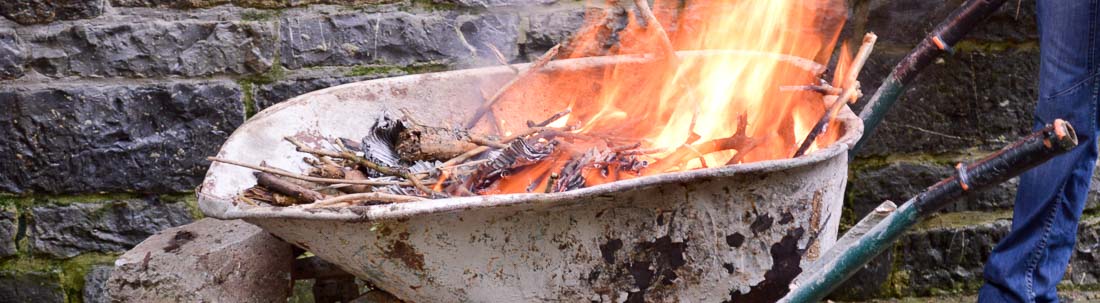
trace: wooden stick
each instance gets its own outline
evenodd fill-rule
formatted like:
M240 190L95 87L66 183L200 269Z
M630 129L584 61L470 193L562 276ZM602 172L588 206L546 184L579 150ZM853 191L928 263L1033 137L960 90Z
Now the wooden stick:
M455 166L460 163L469 159L479 154L490 150L490 147L484 146L480 146L470 150L462 154L443 163L440 167L446 167Z
M499 63L507 67L513 71L513 73L518 75L521 71L519 69L507 62L506 58L500 50L492 44L487 42L483 44L485 44L488 49L492 52Z
M655 30L660 39L663 58L676 59L675 51L671 43L671 41L663 27L652 12L647 0L634 0L635 5L646 22L648 29Z
M680 164L694 154L700 157L704 155L719 151L728 150L735 150L740 154L759 143L747 134L747 115L741 114L738 119L738 128L734 135L727 137L694 144L685 144L668 155L662 158L649 167L657 172L663 172L672 167Z
M358 156L349 150L337 139L336 143L343 151L337 152L312 148L307 146L303 143L292 137L283 138L296 146L297 151L307 153L324 156L349 160L385 175L399 177L406 179L415 186L419 180L406 171L389 167ZM340 183L350 183L345 181Z
M524 70L518 74L510 81L503 86L489 99L478 108L471 119L466 123L465 128L469 129L474 127L485 115L501 98L512 87L521 80L525 79L535 71L539 70L551 61L559 51L561 43L553 47L534 62L528 69Z
M311 208L329 206L343 202L351 202L361 200L368 200L385 202L398 203L421 201L426 200L426 199L420 197L400 195L376 192L369 193L347 194L318 201L308 206Z
M819 93L823 95L840 95L844 90L837 88L827 84L822 85L804 85L782 86L780 87L780 91L813 91Z
M393 185L412 185L408 182L386 181L360 180L351 180L339 179L321 178L308 176L292 173L279 169L263 167L232 160L213 157L207 157L207 161L218 162L248 168L257 171L263 172L306 181L328 184L341 184L364 185L384 186Z
M864 38L861 46L851 65L845 78L843 87L850 88L857 85L858 77L861 71L873 50L874 46L877 41L877 36L873 33L867 33ZM850 98L852 99L845 102L847 103L853 103L859 99L857 98Z
M486 137L474 134L470 134L470 139L469 137L470 142L482 146L488 146L494 148L501 149L506 148L509 146L503 143L492 140Z
M560 112L556 113L549 118L541 122L537 123L532 121L528 121L527 125L529 128L540 127L545 127L554 122L571 113L572 109L567 109Z
M848 74L846 78L846 87L843 92L818 121L810 131L800 145L792 157L794 158L799 157L805 154L819 135L827 131L829 123L831 122L843 107L844 104L853 103L858 100L860 85L857 79L860 72L863 66L870 54L877 40L877 36L873 33L867 33Z
M291 182L281 179L274 174L263 172L254 172L254 176L256 176L258 184L278 193L293 197L302 202L311 203L315 201L324 199L324 195L320 193Z
M394 176L403 178L409 181L414 187L428 195L435 196L446 196L445 194L433 190L424 185L417 176L405 169L397 169L373 162L365 158L357 156L357 155L349 150L337 139L336 143L342 151L341 156L342 158L350 160L386 175Z

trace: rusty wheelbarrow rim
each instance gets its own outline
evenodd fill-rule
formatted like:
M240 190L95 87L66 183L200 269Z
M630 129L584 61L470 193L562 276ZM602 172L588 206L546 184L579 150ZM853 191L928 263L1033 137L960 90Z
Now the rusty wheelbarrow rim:
M222 163L212 163L203 184L195 190L201 212L208 216L221 219L299 219L345 221L371 221L398 220L415 216L510 206L531 206L546 207L565 206L577 203L592 203L591 198L610 195L623 189L646 187L670 183L686 183L708 179L727 177L742 174L775 172L814 164L845 154L862 137L863 123L846 107L836 118L842 122L844 133L837 141L827 147L797 158L771 160L742 164L662 174L612 182L560 193L531 193L447 198L396 204L326 208L283 207L271 206L247 206L243 208L234 201L235 196L223 197L208 193L205 187L211 179L211 171ZM782 55L749 51L729 50L705 50L701 51L681 51L677 53L681 58L718 55L741 55L758 56L787 61L819 75L825 68L810 60ZM560 60L552 62L545 67L549 71L582 69L602 66L613 63L643 62L654 59L648 56L625 56L599 57ZM312 92L275 105L256 115L245 124L256 122L292 106L312 102L307 96L321 94L374 80L368 80L336 86ZM437 76L456 75L473 71L492 72L510 72L506 66L493 67L404 76L385 79L392 80L414 79ZM247 136L239 129L227 139L226 144L239 136Z

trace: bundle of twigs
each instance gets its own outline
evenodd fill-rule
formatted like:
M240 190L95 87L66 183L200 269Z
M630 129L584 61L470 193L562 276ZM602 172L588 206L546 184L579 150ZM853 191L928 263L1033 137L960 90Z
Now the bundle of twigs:
M496 193L494 186L510 176L527 173L528 178L522 180L527 192L560 192L641 175L644 170L657 173L682 168L689 160L697 159L706 167L704 155L726 150L738 151L725 165L740 163L745 154L765 140L747 135L747 120L744 114L738 117L737 132L729 137L699 143L692 120L692 136L679 148L642 148L644 139L576 132L573 128L548 127L569 114L568 108L540 122L527 121L527 129L505 137L470 132L481 121L498 122L492 109L513 86L543 69L558 53L560 45L552 48L526 69L515 68L498 56L515 73L514 78L492 95L485 96L484 101L462 128L435 127L418 122L406 111L400 119L384 117L375 122L372 133L359 140L302 136L284 138L298 151L310 155L302 160L310 166L305 173L296 173L268 166L264 163L253 164L212 157L208 160L253 169L258 184L242 192L238 199L244 203L282 206L327 207L413 202L428 199ZM858 94L858 83L854 78L870 50L866 44L857 58L854 70L836 85L845 89L834 88L823 81L820 85L782 89L813 90L826 95L838 95L836 103L841 104ZM664 31L644 0L635 3L648 28L665 37ZM666 36L659 52L660 58L674 62L677 58ZM825 126L820 125L803 143L799 156ZM828 110L822 120L827 121L835 116L836 110ZM501 126L493 123L493 128L500 132Z
M239 197L244 203L283 206L307 204L311 207L322 207L410 202L443 197L476 195L486 191L502 178L519 172L555 153L566 153L571 159L558 171L541 178L529 187L529 192L560 192L585 186L583 173L588 169L594 169L604 176L626 172L637 174L646 166L646 162L638 160L635 148L642 144L614 145L616 140L597 136L576 134L570 129L545 126L569 113L564 110L541 122L529 121L527 130L505 138L470 133L464 129L445 128L423 125L406 116L398 121L385 117L376 122L373 133L358 141L344 138L332 140L308 136L286 137L284 141L295 146L297 151L311 155L302 160L310 167L303 175L263 164L252 164L212 157L208 160L256 170L257 185L243 192ZM586 153L574 152L577 145L592 146ZM545 182L545 189L537 187Z

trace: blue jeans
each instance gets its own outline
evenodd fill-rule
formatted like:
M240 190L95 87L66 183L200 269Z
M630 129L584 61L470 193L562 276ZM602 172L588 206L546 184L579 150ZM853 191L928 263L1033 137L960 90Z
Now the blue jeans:
M1075 245L1078 223L1087 198L1089 183L1097 160L1098 106L1097 95L1100 65L1100 0L1038 0L1037 12L1039 25L1041 62L1038 105L1035 114L1035 128L1060 118L1070 122L1076 128L1080 143L1077 148L1046 163L1022 175L1016 198L1011 232L995 248L985 266L984 275L986 282L980 291L978 302L1058 302L1056 286L1062 279Z

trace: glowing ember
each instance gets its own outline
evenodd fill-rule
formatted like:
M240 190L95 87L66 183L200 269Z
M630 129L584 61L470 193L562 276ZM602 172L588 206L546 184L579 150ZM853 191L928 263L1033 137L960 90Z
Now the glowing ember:
M665 26L667 36L640 16L629 15L626 28L611 36L605 13L588 16L589 24L578 33L559 57L577 57L595 54L646 54L657 59L650 63L615 66L607 69L594 96L579 97L567 102L572 113L549 126L571 127L568 144L559 145L550 158L505 176L482 194L542 191L554 175L588 153L630 149L636 160L649 162L649 167L639 170L622 170L622 157L612 163L594 162L583 168L585 186L644 175L790 157L824 111L822 95L816 92L780 90L782 86L817 84L821 70L807 69L807 61L825 65L832 54L845 14L844 1L763 0L743 1L732 0L691 3L680 9L680 1L659 1L653 9L659 22ZM667 40L677 50L736 50L701 56L676 57L667 55ZM837 137L837 130L832 130L819 138L813 150L832 143ZM585 81L552 74L551 84ZM619 42L609 49L601 49L613 35Z

